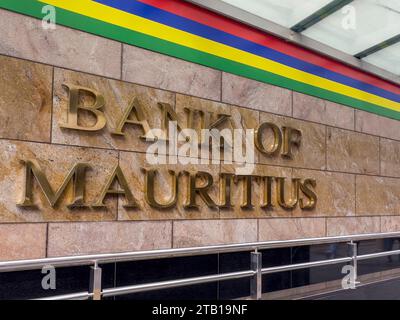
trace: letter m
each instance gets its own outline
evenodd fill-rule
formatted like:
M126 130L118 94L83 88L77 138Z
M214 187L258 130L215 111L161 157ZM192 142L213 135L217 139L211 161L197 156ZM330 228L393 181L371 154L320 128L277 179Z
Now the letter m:
M90 166L84 163L77 163L69 172L58 189L59 190L54 191L44 173L36 161L30 160L25 161L21 160L22 164L25 165L25 183L23 196L21 201L17 203L18 206L23 207L35 207L33 199L33 180L35 179L51 207L55 207L61 196L70 182L72 181L73 185L73 196L72 200L68 206L69 208L84 207L84 198L85 176L86 171Z

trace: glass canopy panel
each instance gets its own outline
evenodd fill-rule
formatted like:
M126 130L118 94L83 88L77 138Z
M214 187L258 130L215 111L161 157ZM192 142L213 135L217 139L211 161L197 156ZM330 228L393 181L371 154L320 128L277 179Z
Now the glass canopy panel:
M364 60L383 69L387 70L395 74L400 76L400 43L390 46L371 55L363 59Z
M352 55L359 53L382 42L400 34L400 0L355 0L348 5L322 20L302 33L306 36Z
M261 17L286 27L290 28L331 2L331 0L253 0L221 0L224 2Z

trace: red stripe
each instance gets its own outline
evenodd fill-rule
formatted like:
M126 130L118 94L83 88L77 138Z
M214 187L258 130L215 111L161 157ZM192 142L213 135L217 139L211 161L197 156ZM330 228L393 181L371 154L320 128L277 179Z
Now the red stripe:
M225 32L273 49L280 52L327 69L375 86L385 90L400 94L400 87L390 82L381 79L377 77L363 72L303 48L285 41L239 22L233 20L208 10L180 0L137 0L143 3L156 7L163 10L192 20Z

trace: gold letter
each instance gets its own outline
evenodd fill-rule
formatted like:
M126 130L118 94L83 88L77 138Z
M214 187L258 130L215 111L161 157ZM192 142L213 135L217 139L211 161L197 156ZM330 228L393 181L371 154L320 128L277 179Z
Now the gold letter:
M299 183L300 189L303 193L309 200L307 204L304 203L303 199L299 199L300 208L304 210L311 210L315 209L317 202L317 196L314 191L311 190L310 187L316 188L316 181L313 179L307 179L303 182L305 183Z
M262 124L256 129L255 134L255 144L258 150L263 153L269 156L272 156L276 154L281 149L282 141L282 135L280 130L275 124L266 122ZM267 129L269 128L273 131L274 137L273 141L268 148L264 147L262 136L265 129Z
M300 179L296 178L292 179L292 194L287 204L285 197L285 179L287 178L277 177L276 179L275 177L277 184L277 201L279 205L283 208L288 210L293 209L295 208L298 202L299 194L299 186L298 186Z
M197 113L200 117L200 121L196 123L199 125L199 129L203 129L205 126L205 116L204 111L190 108L184 108L184 110L187 115L187 119L186 128L196 130L195 123L195 116Z
M162 129L164 133L164 138L169 141L169 122L174 120L177 124L177 129L181 131L180 125L179 127L177 115L170 104L164 103L157 103L160 108L162 112ZM160 138L162 137L157 137Z
M85 176L86 171L90 166L84 163L78 163L72 168L56 192L54 192L45 175L38 164L33 160L21 161L25 166L25 186L23 198L17 205L21 207L35 207L33 200L33 177L35 178L49 203L53 209L71 180L73 181L73 199L72 203L68 205L68 208L85 207L84 200Z
M129 188L128 184L124 175L118 164L114 169L111 175L101 192L98 200L92 207L96 208L100 208L105 207L104 200L107 194L111 194L124 195L126 199L126 204L122 207L129 208L136 208L137 204ZM123 190L117 189L112 189L111 186L116 180L119 185Z
M124 136L125 134L123 131L125 124L131 124L141 126L143 131L143 135L139 138L143 139L147 139L146 138L147 133L151 130L148 122L146 119L143 106L137 98L133 98L131 102L128 107L125 111L116 128L112 133L112 134ZM129 116L133 113L137 120L129 119Z
M215 121L211 122L211 116L215 114L214 113L210 113L209 116L210 117L205 120L205 128L201 128L204 129L211 129L219 127L222 123L226 122L231 116L232 115L224 114L217 114L217 119L216 117Z
M273 179L275 178L268 176L264 176L263 175L262 180L264 183L263 202L261 206L261 208L266 209L271 209L274 207L272 203L272 187Z
M219 207L223 209L228 209L232 208L231 195L232 186L232 182L234 175L235 174L225 173L221 173L220 176L220 191L219 189L220 197L220 203Z
M282 157L286 157L291 159L293 157L292 150L292 146L294 145L298 147L300 146L302 134L299 130L288 127L283 127L283 148Z
M195 174L191 174L187 172L184 172L188 175L189 181L187 191L187 197L185 205L184 204L185 209L198 209L198 206L196 202L196 195L200 195L200 196L209 208L215 208L216 206L215 202L211 199L207 192L212 187L213 183L213 179L212 175L206 172L199 171ZM196 180L199 178L203 178L207 181L204 185L200 187L196 186Z
M155 177L158 171L154 170L150 170L142 169L145 174L145 197L148 204L152 207L158 209L168 209L173 207L176 205L178 198L178 177L173 169L168 171L172 178L172 193L171 200L164 204L158 203L155 198Z
M187 122L186 126L191 129L196 130L196 132L200 133L200 139L199 143L202 144L206 142L206 136L202 130L206 129L210 130L215 129L225 122L230 119L231 115L218 113L215 118L215 113L211 112L205 112L202 110L193 109L189 108L184 108L184 110L187 114ZM195 115L199 115L201 121L195 122ZM220 143L222 149L223 147L224 140L222 136ZM225 142L229 148L231 146L226 142Z
M101 94L94 90L87 88L73 85L63 84L69 91L69 106L67 112L67 122L63 124L59 124L61 128L65 128L78 130L89 131L96 131L100 130L104 128L106 124L106 119L103 112L99 111L98 109L102 108L105 104L104 98ZM96 123L90 127L82 126L78 124L78 110L80 109L85 110L92 113L96 118ZM81 91L93 96L95 101L93 106L79 106L79 97Z
M253 208L252 199L252 183L255 179L258 183L260 180L260 176L248 175L239 175L235 177L236 183L241 180L243 180L243 186L242 201L241 208L244 209L251 209Z

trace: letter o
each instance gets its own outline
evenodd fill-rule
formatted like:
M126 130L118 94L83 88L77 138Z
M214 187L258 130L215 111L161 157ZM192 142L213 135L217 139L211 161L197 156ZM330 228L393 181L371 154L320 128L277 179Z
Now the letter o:
M281 150L282 142L282 134L279 128L275 124L267 122L265 122L258 127L255 132L255 144L257 149L261 152L269 156L273 156ZM274 139L273 137L273 141L269 146L265 147L263 141L262 137L263 133L266 129L270 129L273 131Z

